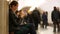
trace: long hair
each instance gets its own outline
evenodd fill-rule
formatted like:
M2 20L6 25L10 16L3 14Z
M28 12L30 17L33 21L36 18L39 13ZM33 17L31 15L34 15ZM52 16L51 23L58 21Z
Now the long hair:
M13 1L9 4L9 8L13 6L14 5L15 6L19 3L17 1Z

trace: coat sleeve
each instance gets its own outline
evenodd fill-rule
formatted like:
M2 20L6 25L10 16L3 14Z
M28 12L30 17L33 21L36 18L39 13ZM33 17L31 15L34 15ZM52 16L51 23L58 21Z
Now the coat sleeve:
M17 16L13 16L15 15L11 12L9 12L9 16L14 25L17 26L20 24L18 22L17 24L17 19L15 17Z

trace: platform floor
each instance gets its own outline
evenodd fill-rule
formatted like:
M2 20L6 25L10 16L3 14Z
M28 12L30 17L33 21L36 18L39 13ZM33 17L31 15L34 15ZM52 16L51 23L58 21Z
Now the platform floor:
M40 24L38 27L37 34L60 34L60 32L58 33L59 32L54 33L53 31L53 27L49 26L48 25L47 29L44 29L40 27Z

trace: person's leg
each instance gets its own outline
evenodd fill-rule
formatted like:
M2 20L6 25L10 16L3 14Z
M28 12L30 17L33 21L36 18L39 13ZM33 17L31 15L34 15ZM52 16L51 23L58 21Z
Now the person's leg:
M60 22L59 24L59 33L60 31Z
M29 25L29 33L32 34L36 34L35 27L32 23L27 25Z
M56 23L54 23L54 27L53 32L56 32Z
M35 30L39 29L38 28L38 22L35 22Z
M9 32L9 34L14 34L14 32Z
M44 22L43 20L42 28L44 28Z
M15 31L12 27L9 27L9 34L14 34L14 30Z
M28 28L24 26L22 27L18 30L15 31L15 34L28 34L29 28Z
M38 31L38 25L39 21L37 21L36 24L36 28Z
M57 23L57 28L59 33L60 28L59 30L59 23Z
M45 27L46 29L48 24L46 20L45 25Z

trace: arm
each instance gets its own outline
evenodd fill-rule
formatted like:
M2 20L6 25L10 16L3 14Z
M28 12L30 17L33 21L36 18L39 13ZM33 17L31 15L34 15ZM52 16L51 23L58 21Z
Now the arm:
M9 12L9 16L14 25L17 26L20 24L18 23L17 22L17 17L11 12Z

